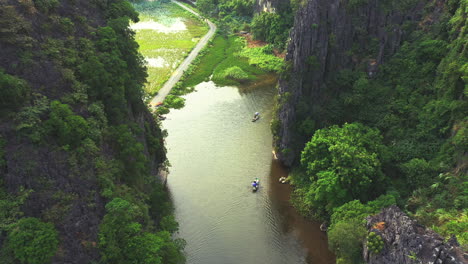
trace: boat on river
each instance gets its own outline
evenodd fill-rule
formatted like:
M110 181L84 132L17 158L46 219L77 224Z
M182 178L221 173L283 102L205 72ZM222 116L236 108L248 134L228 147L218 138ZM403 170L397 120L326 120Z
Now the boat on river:
M254 122L258 120L259 119L260 119L259 111L258 113L257 111L254 115L253 119L252 117L252 122Z
M255 192L258 190L259 186L259 180L257 177L252 183L252 191Z

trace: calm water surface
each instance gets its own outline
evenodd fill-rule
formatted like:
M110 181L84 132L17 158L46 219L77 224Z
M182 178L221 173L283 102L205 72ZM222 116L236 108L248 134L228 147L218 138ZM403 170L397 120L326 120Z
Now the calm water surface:
M186 106L179 110L172 110L163 123L163 127L168 130L169 135L166 140L169 160L171 164L168 186L176 209L176 216L180 226L179 236L186 240L187 264L257 264L261 263L282 264L304 263L323 264L334 263L334 256L328 251L325 235L319 231L317 223L307 221L297 214L288 202L291 187L278 183L278 178L288 174L280 164L272 159L272 136L269 125L273 109L275 89L274 78L246 92L240 92L238 87L217 87L211 82L206 82L197 86L196 91L186 96ZM261 186L257 193L251 192L250 183L256 176L260 179ZM255 111L261 112L261 119L254 123L250 122Z

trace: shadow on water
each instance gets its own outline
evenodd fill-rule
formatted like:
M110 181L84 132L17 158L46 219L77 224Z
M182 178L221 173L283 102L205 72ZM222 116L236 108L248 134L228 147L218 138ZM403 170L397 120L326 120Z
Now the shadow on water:
M309 220L300 215L290 202L290 196L293 189L289 184L281 184L278 180L282 177L288 177L288 170L277 160L273 160L271 164L271 168L269 180L269 196L273 206L284 218L282 222L282 231L285 233L293 233L300 241L302 245L307 251L307 263L314 264L331 264L335 263L335 256L328 250L327 243L327 237L325 232L320 231L320 223L315 221Z

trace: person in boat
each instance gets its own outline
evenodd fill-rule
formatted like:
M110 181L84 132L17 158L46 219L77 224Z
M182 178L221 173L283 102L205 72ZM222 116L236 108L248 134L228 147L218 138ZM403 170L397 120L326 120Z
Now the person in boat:
M254 117L254 119L259 117L259 112L255 112L253 119Z
M254 180L252 183L252 187L257 188L259 184L258 179Z

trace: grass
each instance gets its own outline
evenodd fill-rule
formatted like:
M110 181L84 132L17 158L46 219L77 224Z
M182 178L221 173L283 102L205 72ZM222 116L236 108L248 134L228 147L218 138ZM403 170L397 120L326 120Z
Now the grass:
M228 68L237 67L247 74L247 80L253 81L258 79L258 76L266 74L266 71L249 64L248 58L237 55L243 50L245 44L242 38L233 35L228 37L217 35L210 44L194 62L193 66L187 71L183 79L175 93L181 93L180 90L188 87L192 87L204 81L207 81L212 74L213 76L212 80L219 85L240 85L239 81L225 78L225 73Z
M262 47L248 48L244 48L240 54L242 56L246 56L249 60L249 64L257 66L265 70L275 72L279 72L282 68L284 64L284 60L278 57L273 54L273 50L271 45L269 45Z
M168 27L181 21L185 24L186 30L167 33L160 32L150 29L145 29L137 30L135 38L140 46L139 50L145 58L162 58L164 61L163 65L155 66L148 65L148 82L145 88L146 93L152 95L156 94L173 72L194 47L198 42L200 38L208 32L208 26L195 16L177 5L173 3L162 3L156 2L146 2L133 4L135 8L140 14L140 22L154 21Z

